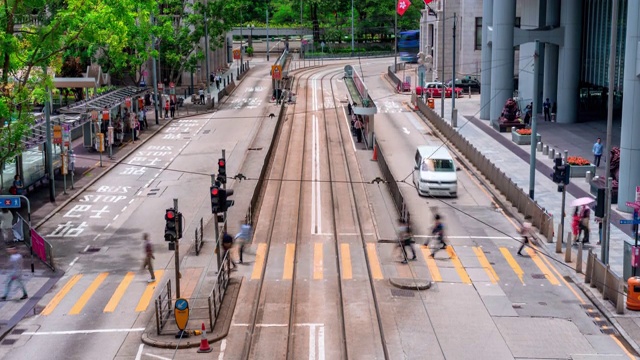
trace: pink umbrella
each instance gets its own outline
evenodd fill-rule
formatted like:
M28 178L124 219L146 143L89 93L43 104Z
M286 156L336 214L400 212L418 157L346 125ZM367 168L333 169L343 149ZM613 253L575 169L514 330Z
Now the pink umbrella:
M594 198L588 197L583 197L573 200L570 204L570 206L579 206L588 205L595 202L596 201Z

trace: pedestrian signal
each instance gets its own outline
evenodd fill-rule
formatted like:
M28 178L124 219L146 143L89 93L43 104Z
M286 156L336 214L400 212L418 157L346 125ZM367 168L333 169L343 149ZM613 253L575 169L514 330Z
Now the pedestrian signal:
M226 184L226 161L223 157L218 160L218 174L217 181L218 181L222 184Z
M172 208L166 209L165 216L165 241L169 241L172 242L178 240L178 233L177 224L178 216L176 211Z
M215 214L219 212L220 204L220 190L221 190L217 185L216 187L215 185L210 187L211 205L212 213L214 213Z

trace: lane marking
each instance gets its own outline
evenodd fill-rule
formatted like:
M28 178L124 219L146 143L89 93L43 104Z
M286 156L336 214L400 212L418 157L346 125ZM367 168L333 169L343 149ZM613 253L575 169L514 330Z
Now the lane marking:
M308 343L309 349L309 360L316 360L316 328L317 327L313 326L309 328L309 345Z
M481 248L474 245L473 250L477 257L482 267L484 268L488 275L492 283L495 284L499 281L499 277L488 260L485 254Z
M447 245L446 250L449 255L452 262L456 271L464 284L472 284L471 280L463 266L455 251L451 245Z
M173 360L170 358L168 358L153 354L149 353L145 353L145 355L151 357L162 360Z
M291 280L293 275L293 269L295 253L295 244L291 243L287 243L286 246L284 266L283 277L284 280Z
M405 127L402 128L404 133L408 135L410 134L410 131Z
M252 273L251 278L252 280L256 280L261 278L262 271L264 263L265 256L266 250L266 243L259 243L256 252L256 256Z
M636 357L632 355L617 337L611 334L609 336L612 338L623 351L631 360L635 360L636 358Z
M314 246L314 254L313 275L313 279L317 280L322 279L323 279L323 243L315 243Z
M133 272L128 272L118 286L107 304L102 312L113 312L116 308L133 279L136 273Z
M528 254L537 266L542 272L552 285L557 285L559 287L560 283L543 261L540 259L534 250L530 248L526 248L526 250Z
M88 249L92 246L88 245L84 248L83 252L87 252L88 250Z
M552 264L546 256L540 256L540 257L549 267L557 276L567 287L581 303L581 304L585 304L586 302L585 301L574 289L564 278ZM542 251L533 245L531 246L538 251Z
M36 332L23 332L22 335L31 336L58 335L71 335L82 334L105 333L132 332L141 332L145 330L145 328L131 328L127 329L102 329L82 330L60 331Z
M226 339L223 339L220 344L220 354L219 352L218 360L222 360L224 359L224 355L226 348Z
M98 238L99 236L100 238L101 234L97 234L93 239L93 241L97 240Z
M367 251L367 255L369 259L370 266L373 279L378 280L384 279L381 268L376 249L376 244L372 243L367 243L366 245Z
M431 252L429 247L425 246L421 246L420 249L423 256L426 262L428 269L431 273L432 281L437 282L441 282L442 278L434 258L431 257Z
M52 299L46 306L40 314L46 316L51 314L59 304L61 301L69 292L78 281L82 278L83 274L76 274L70 278L67 282L56 294Z
M142 355L143 347L144 349L144 344L140 344L135 360L140 360Z
M69 265L69 267L71 267L76 263L79 258L80 257L76 257Z
M104 272L99 274L85 291L80 298L72 308L69 313L69 315L78 315L96 291L109 274L110 273Z
M342 271L342 279L352 279L352 265L351 261L350 248L348 243L342 243L340 247L341 256L342 264L341 263Z
M117 219L119 216L119 214L117 214L113 219L113 221L117 220Z
M499 247L500 251L507 262L514 272L518 277L522 284L526 286L526 285L523 280L524 272L517 262L511 254L508 249L504 247Z
M324 326L320 326L318 330L318 360L325 360L325 328Z
M146 310L152 298L155 289L163 275L164 270L157 270L153 273L155 274L156 281L147 285L136 307L135 312L142 312Z

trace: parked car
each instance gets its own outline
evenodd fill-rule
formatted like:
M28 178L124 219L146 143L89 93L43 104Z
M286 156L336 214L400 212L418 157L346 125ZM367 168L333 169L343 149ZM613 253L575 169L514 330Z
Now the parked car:
M462 88L457 87L454 89L444 86L439 82L430 82L426 83L424 89L419 86L416 87L416 94L420 96L424 90L425 94L431 97L438 98L442 97L442 91L443 87L444 87L444 91L445 97L451 97L453 92L455 91L455 95L457 98L462 96L463 90Z
M472 92L477 93L475 92L480 93L481 89L481 86L480 81L475 78L466 77L461 79L456 79L455 84L456 87L460 87L461 88L466 92L468 92L470 87ZM446 86L451 86L452 81L450 79L446 84L448 85Z

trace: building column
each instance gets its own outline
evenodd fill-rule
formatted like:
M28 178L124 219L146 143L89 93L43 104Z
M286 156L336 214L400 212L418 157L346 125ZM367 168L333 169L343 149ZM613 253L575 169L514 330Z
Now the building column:
M512 98L514 89L514 31L516 2L512 0L493 0L493 15L492 54L491 64L490 121L493 124L497 123L507 99Z
M580 67L581 45L582 13L582 0L563 0L561 6L561 24L564 28L564 45L559 48L559 70L557 80L557 108L556 121L560 123L574 123L577 119L577 109L579 93L579 77Z
M544 76L543 87L543 99L539 104L541 105L545 98L549 98L552 103L557 100L558 59L558 54L559 50L557 45L546 43L544 51L544 68L543 72ZM560 22L560 0L547 0L546 9L546 18L545 25L555 27L559 26ZM541 109L537 110L541 113Z
M489 43L489 32L488 27L493 25L493 0L483 0L482 36L481 55L481 91L480 98L481 102L480 119L486 120L490 118L491 80L491 72L492 49Z
M640 185L640 137L640 123L637 119L637 115L640 110L640 66L637 62L637 52L640 48L637 44L640 40L640 25L637 20L640 16L640 1L628 1L626 39L623 88L624 92L622 111L621 129L619 181L618 196L618 209L627 212L633 211L624 202L635 202L635 188Z

